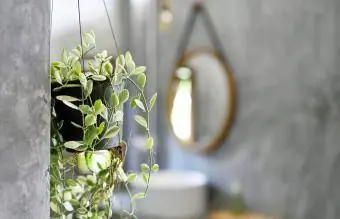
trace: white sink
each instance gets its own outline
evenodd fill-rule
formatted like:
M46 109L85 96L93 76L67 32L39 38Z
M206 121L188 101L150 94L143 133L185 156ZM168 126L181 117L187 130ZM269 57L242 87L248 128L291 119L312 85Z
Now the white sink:
M143 199L137 202L137 210L139 217L163 219L195 219L202 218L206 210L206 188L207 180L205 176L199 172L189 171L162 170L152 175L150 188L146 199ZM141 180L136 180L132 185L135 192L142 191L146 185Z

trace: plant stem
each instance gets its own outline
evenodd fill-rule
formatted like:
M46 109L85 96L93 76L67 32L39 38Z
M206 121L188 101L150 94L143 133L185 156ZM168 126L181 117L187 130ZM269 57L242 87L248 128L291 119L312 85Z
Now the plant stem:
M144 106L146 110L146 117L148 126L146 129L147 133L147 137L150 138L151 136L149 127L150 123L150 117L149 115L150 111L147 102L146 98L142 89L129 77L126 78L135 86L135 88L138 90L142 97L142 101ZM153 149L150 149L149 152L149 165L148 178L146 183L146 187L144 191L145 194L144 194L146 197L146 194L149 188L151 175L153 163L154 163L153 156Z
M93 46L90 48L85 52L84 52L83 56L85 56L92 50L96 48L97 47ZM83 48L82 47L82 49L83 49Z
M127 183L124 184L127 192L129 196L129 199L132 200L132 195L129 188ZM135 210L134 208L134 205L132 201L130 201L130 208L131 212L128 214L133 215Z

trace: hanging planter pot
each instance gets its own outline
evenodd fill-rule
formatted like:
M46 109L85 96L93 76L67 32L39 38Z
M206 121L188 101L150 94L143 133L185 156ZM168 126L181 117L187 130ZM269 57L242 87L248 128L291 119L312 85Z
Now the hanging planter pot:
M62 124L59 130L63 137L65 141L73 140L78 141L82 140L83 134L83 130L76 126L83 126L82 114L77 108L82 105L82 101L74 101L71 103L75 106L70 108L70 105L64 104L66 103L57 97L71 96L80 100L83 98L81 85L77 80L69 83L73 85L69 87L61 87L60 84L54 83L51 84L51 96L54 103L54 109L57 116L56 117L57 122ZM119 94L124 85L112 86L109 80L103 81L93 81L93 85L92 91L89 98L85 99L83 104L89 105L92 100L96 100L100 99L104 103L110 103L110 95L114 92ZM103 117L97 117L97 123L99 124L103 121ZM108 108L108 115L113 112Z
M109 167L113 159L112 152L113 151L107 150L97 150L99 151L95 151L91 152L92 151L83 152L76 154L77 166L77 168L80 174L86 174L99 173L101 170L106 169Z

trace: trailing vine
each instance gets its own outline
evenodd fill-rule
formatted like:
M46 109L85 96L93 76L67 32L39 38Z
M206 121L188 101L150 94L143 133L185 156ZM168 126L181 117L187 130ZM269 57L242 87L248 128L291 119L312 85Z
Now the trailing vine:
M148 101L144 93L147 78L145 73L146 69L144 66L136 66L130 53L119 54L112 63L113 57L103 51L94 55L94 60L86 63L89 70L85 70L84 55L96 48L94 32L82 34L81 45L76 46L70 53L63 49L60 61L52 62L50 68L52 91L55 95L52 99L51 126L51 162L50 167L51 183L51 218L107 219L111 218L112 214L110 198L119 184L124 184L131 200L130 209L125 211L128 216L135 218L135 200L145 198L149 189L152 172L156 172L159 168L155 161L155 154L153 149L154 141L150 133L150 114L158 95L154 94ZM126 174L123 169L128 144L121 139L121 129L124 117L123 106L128 100L131 108L136 108L139 113L134 116L135 122L145 129L147 137L146 147L149 152L149 164L141 164L141 176L145 183L145 191L135 194L130 194L129 183L136 179L137 173ZM65 140L61 132L64 122L56 108L57 104L81 115L81 122L70 121L75 130L80 130L82 134L81 139L72 139ZM95 98L94 91L97 86L106 86L105 91L99 98ZM136 96L131 97L129 90L125 88L126 83L131 83L138 93ZM81 95L73 95L69 90L79 90ZM118 145L113 144L113 139L118 140Z

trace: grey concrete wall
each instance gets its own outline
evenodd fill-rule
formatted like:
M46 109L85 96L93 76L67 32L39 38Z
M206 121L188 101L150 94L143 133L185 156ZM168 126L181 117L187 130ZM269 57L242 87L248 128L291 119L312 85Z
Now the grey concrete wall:
M49 76L48 71L49 59L50 3L45 0L2 0L0 4L0 129L0 218L7 219L49 219L48 173L49 157L49 117L50 113L49 106Z
M336 0L214 0L205 2L217 28L226 54L233 68L238 88L238 105L236 119L229 138L219 150L214 153L204 156L193 155L180 149L168 130L166 125L164 111L166 89L175 59L177 43L184 27L184 21L188 12L189 1L174 0L174 20L173 29L169 32L159 34L159 49L158 72L160 80L158 85L159 99L159 133L166 133L161 143L163 154L159 154L161 162L168 158L163 166L169 168L196 169L204 172L208 175L211 182L218 190L212 201L222 207L228 207L227 203L218 197L227 191L230 183L236 180L241 182L244 191L246 202L250 209L267 213L279 219L340 219L340 103L339 99L340 87L340 2ZM193 45L206 44L202 30L199 26L193 40Z

